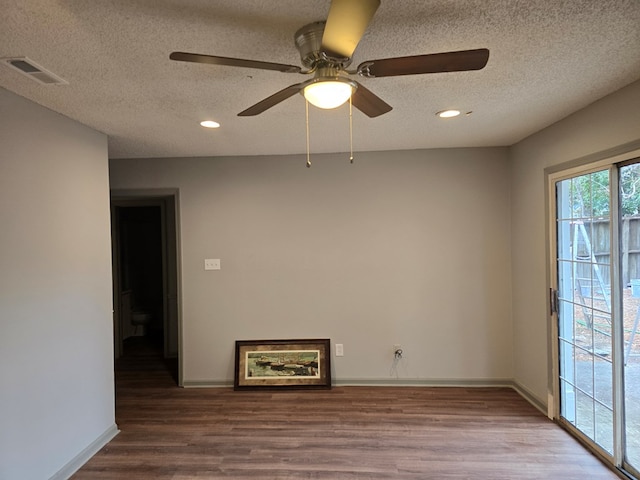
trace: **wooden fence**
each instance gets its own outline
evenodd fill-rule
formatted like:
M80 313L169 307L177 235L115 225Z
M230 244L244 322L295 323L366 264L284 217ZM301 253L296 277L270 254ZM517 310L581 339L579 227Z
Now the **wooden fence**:
M624 286L629 286L631 279L640 279L640 215L622 217L620 236L621 246L621 258L622 280ZM609 275L609 266L611 261L609 224L609 220L595 220L591 222L583 222L590 241L594 256L604 278L608 281ZM584 243L579 242L576 257L587 259L590 255L586 248ZM582 265L582 276L586 274L585 268L590 269L590 265ZM574 229L572 235L576 234Z

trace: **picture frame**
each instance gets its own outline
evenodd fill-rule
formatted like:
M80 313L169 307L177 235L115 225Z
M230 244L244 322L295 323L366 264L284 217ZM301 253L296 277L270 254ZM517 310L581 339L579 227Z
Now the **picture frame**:
M289 340L237 340L235 344L235 363L234 390L289 389L331 389L330 339L291 339Z

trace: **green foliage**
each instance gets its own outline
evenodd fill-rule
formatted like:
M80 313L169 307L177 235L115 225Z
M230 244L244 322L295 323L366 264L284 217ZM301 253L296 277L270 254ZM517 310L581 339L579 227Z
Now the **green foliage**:
M632 164L619 169L620 181L622 216L640 214L640 164Z
M573 178L570 181L570 197L572 214L574 218L597 217L608 217L610 213L610 181L608 169ZM640 164L633 164L619 168L620 195L621 212L623 216L636 215L640 214Z
M610 212L609 181L609 170L604 170L572 178L570 181L570 188L571 210L574 218L601 217L608 217Z

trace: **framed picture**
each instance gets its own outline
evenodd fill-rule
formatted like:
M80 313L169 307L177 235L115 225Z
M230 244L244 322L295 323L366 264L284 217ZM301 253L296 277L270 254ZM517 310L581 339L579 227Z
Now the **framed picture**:
M331 388L330 339L298 339L294 340L236 340L235 357L235 369L234 390L252 389L327 389Z

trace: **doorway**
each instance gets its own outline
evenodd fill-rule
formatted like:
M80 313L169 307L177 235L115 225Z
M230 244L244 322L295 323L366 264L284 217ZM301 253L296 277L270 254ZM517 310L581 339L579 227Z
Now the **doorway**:
M552 186L554 262L552 268L553 309L555 313L557 356L554 360L557 366L558 419L562 424L592 447L603 458L615 466L635 476L639 476L640 456L640 315L640 163L638 158L622 163L613 163L589 170L577 171L551 178Z
M114 308L114 350L116 370L168 370L179 385L178 316L177 244L175 196L145 197L124 197L112 195L111 209L112 217L112 245Z

